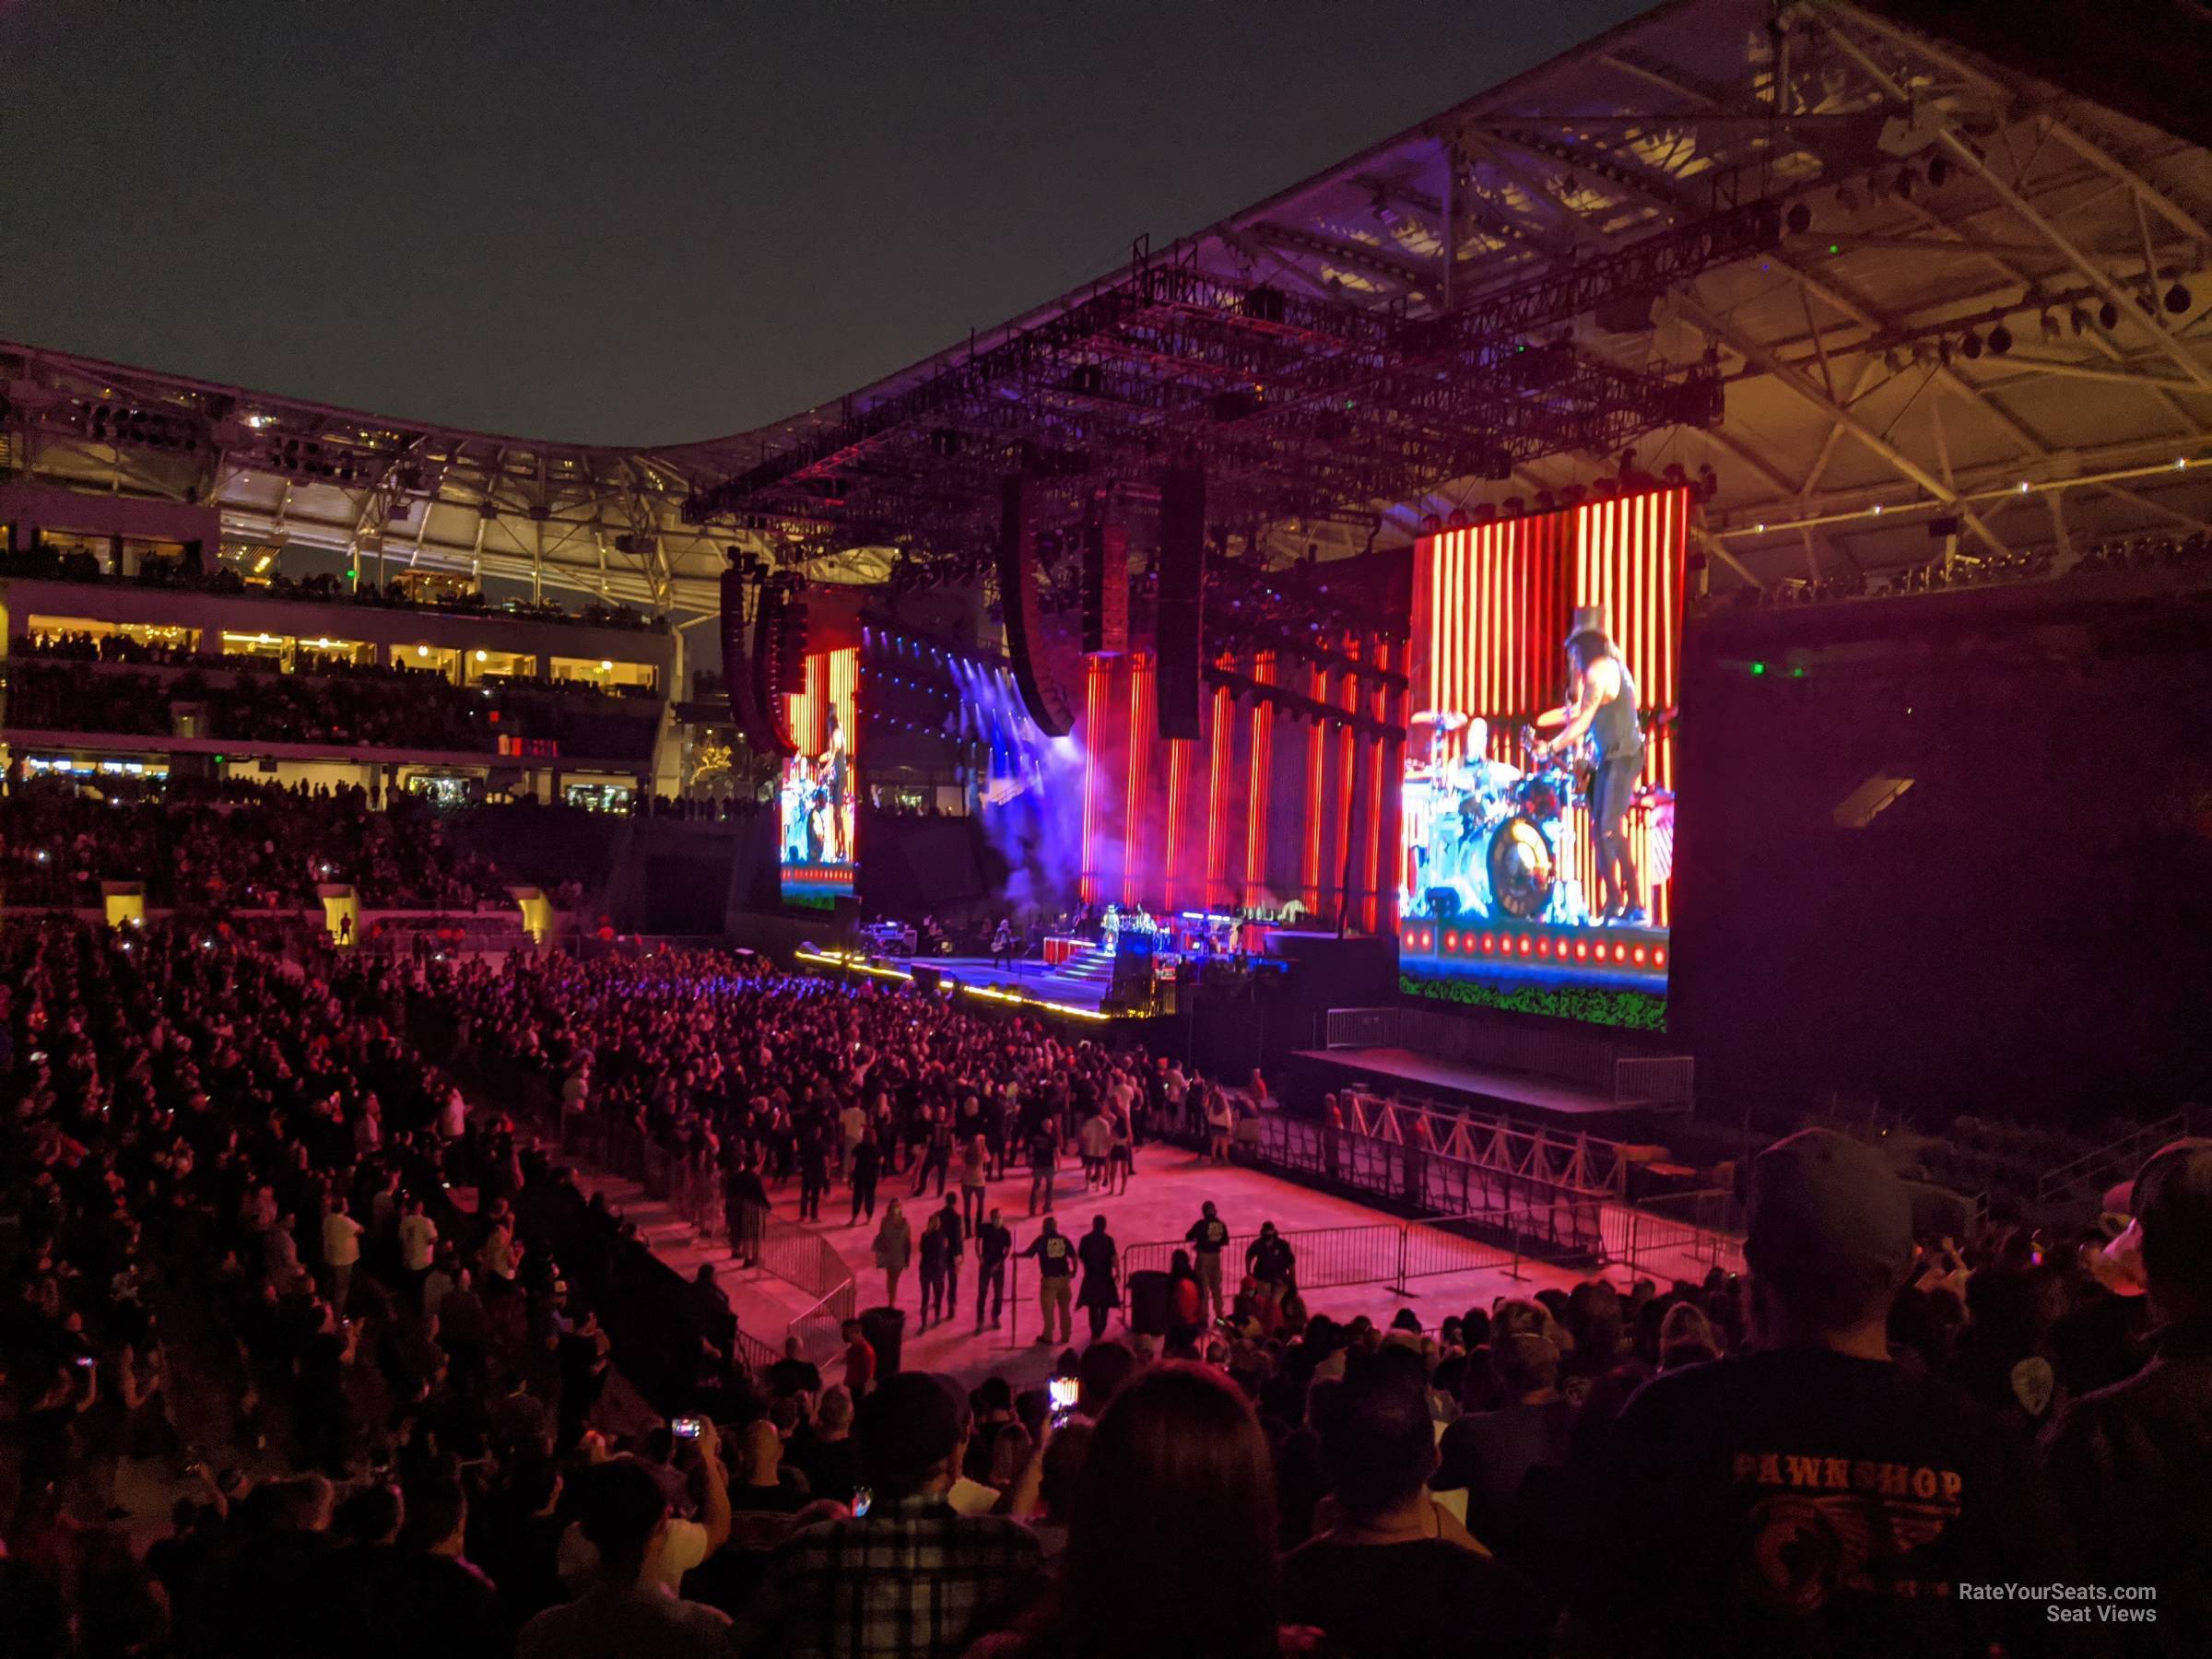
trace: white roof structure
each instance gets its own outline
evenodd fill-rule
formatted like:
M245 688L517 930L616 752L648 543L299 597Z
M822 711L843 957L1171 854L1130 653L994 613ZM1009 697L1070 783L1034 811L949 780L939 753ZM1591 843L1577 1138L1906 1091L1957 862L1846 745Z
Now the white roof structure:
M2061 563L2098 538L2202 527L2212 513L2212 151L2089 100L1850 0L1675 0L1151 256L1230 283L1265 283L1305 302L1414 321L1454 313L1763 197L1790 214L1780 244L1532 330L1532 345L1570 336L1575 352L1636 371L1715 360L1725 383L1725 418L1711 430L1668 428L1639 444L1638 466L1715 473L1702 535L1719 584L1865 572L1924 563L1951 520L1966 553L2053 550ZM17 347L0 347L11 465L52 480L217 500L238 535L347 550L376 541L386 559L517 578L671 611L712 612L724 548L761 537L737 510L689 526L684 501L811 441L1097 294L1094 285L822 407L738 437L642 451L562 445L425 427ZM1417 502L1352 502L1291 533L1334 552L1408 536L1423 518L1617 474L1618 455L1568 453L1523 463L1511 481L1441 480ZM878 580L896 555L861 552L813 562L813 574ZM116 441L123 408L144 412Z

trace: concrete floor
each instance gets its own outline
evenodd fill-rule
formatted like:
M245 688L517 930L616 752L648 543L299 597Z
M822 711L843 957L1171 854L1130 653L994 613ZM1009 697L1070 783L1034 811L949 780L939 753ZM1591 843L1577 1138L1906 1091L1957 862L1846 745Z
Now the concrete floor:
M1178 1147L1141 1148L1128 1192L1112 1198L1085 1193L1079 1167L1071 1164L1057 1180L1055 1215L1064 1232L1080 1234L1101 1214L1124 1253L1139 1243L1180 1240L1210 1198L1234 1231L1248 1232L1267 1219L1287 1234L1312 1229L1399 1225L1394 1217L1243 1167L1213 1165ZM910 1265L900 1284L898 1304L907 1312L904 1365L947 1372L971 1384L992 1373L1005 1376L1018 1387L1042 1381L1061 1346L1041 1347L1032 1265L1024 1263L1002 1328L975 1332L972 1261L962 1275L959 1316L919 1331L919 1274ZM779 1347L786 1323L807 1299L765 1273L739 1268L720 1242L702 1244L689 1226L633 1184L579 1170L579 1180L637 1222L657 1254L688 1277L702 1261L717 1264L717 1277L747 1331ZM1565 1289L1594 1273L1522 1263L1516 1278L1511 1266L1433 1274L1411 1279L1403 1297L1382 1282L1309 1291L1309 1308L1345 1318L1362 1313L1384 1324L1402 1307L1411 1307L1430 1332L1447 1316L1506 1295L1526 1296L1549 1286ZM824 1203L822 1232L856 1277L861 1308L883 1304L884 1277L872 1262L873 1225L848 1225L850 1195L839 1185ZM993 1182L988 1194L1023 1250L1041 1230L1028 1215L1027 1173ZM912 1198L908 1176L887 1176L878 1190L877 1219L890 1197L900 1198L916 1235L938 1197ZM797 1225L796 1182L772 1195L776 1217ZM1089 1339L1085 1314L1076 1311L1077 1347ZM1125 1337L1122 1315L1115 1312L1107 1335Z

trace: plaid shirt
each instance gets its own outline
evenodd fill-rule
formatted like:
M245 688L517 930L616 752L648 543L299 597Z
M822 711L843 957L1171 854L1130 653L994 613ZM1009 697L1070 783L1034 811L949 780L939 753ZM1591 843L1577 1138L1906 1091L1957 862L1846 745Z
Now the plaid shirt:
M766 1577L740 1628L740 1652L772 1659L956 1659L976 1634L978 1617L1020 1586L1041 1566L1041 1553L1035 1535L1018 1521L998 1516L961 1517L937 1494L882 1503L865 1519L828 1522L797 1532L774 1551Z

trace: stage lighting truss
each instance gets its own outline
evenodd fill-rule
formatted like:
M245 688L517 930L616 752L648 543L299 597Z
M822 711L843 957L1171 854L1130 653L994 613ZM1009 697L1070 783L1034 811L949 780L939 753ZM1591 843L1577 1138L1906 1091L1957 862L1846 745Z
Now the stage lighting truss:
M1618 295L1655 292L1709 267L1775 245L1782 223L1776 204L1759 200L1437 316L1365 312L1175 265L1144 265L1051 317L971 350L910 388L854 412L687 500L685 518L699 524L746 514L809 524L818 544L864 541L984 569L1000 481L1016 471L1039 480L1041 523L1072 520L1101 484L1150 485L1165 464L1195 456L1207 466L1209 504L1217 523L1265 523L1323 517L1411 499L1456 478L1507 477L1514 466L1563 452L1610 453L1653 429L1714 424L1721 413L1721 383L1712 362L1640 371L1600 359L1545 332Z

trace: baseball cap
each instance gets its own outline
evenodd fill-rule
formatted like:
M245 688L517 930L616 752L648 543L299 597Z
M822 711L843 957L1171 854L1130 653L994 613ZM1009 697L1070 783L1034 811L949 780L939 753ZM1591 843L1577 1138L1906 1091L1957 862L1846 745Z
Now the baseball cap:
M1771 1271L1852 1263L1900 1269L1912 1249L1912 1204L1906 1186L1884 1155L1863 1143L1825 1128L1799 1131L1770 1147L1753 1161L1749 1176L1747 1253Z
M865 1464L877 1477L915 1476L948 1456L959 1443L965 1404L931 1373L902 1371L883 1382L862 1402L855 1422Z
M2110 1206L2132 1217L2140 1233L2145 1266L2154 1274L2212 1278L2212 1138L2194 1136L2171 1142L2149 1156L2126 1187L2111 1194Z

